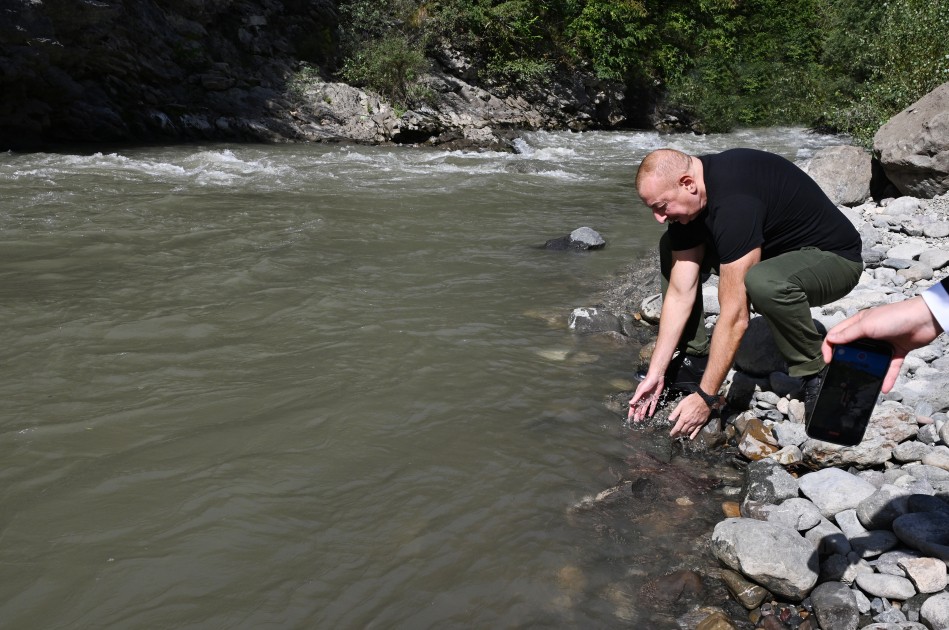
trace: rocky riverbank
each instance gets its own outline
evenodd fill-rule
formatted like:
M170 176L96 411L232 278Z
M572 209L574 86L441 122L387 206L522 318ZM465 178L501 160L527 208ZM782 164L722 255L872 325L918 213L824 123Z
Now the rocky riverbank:
M863 442L855 447L841 447L806 437L802 401L796 400L782 360L761 317L754 317L723 389L728 405L687 448L731 457L744 472L744 483L715 490L722 499L723 519L708 534L707 545L720 564L705 571L705 579L725 586L748 616L737 615L727 607L704 606L679 619L681 628L857 629L898 630L949 628L949 415L949 338L945 335L908 355L894 390L879 400ZM865 269L856 288L845 298L812 310L812 317L826 329L865 308L913 297L949 273L949 180L944 171L921 175L923 159L898 159L887 169L887 151L913 146L906 120L917 119L924 139L916 145L934 161L947 154L949 128L942 122L949 84L896 117L877 135L877 162L857 147L830 148L801 166L817 179L862 235ZM658 288L656 260L646 260L612 281L597 309L575 310L570 319L574 331L605 333L637 342L657 321L662 296L650 293ZM714 275L703 287L708 327L713 329L718 308ZM606 404L623 417L631 391L612 396ZM654 423L656 432L669 430L663 418L672 408L671 400ZM871 188L891 195L873 198Z

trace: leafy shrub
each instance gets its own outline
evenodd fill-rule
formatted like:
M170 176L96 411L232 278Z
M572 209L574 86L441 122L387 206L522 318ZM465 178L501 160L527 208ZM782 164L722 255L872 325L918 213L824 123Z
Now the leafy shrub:
M428 68L428 61L424 54L410 43L406 37L398 35L392 35L369 41L346 62L342 75L353 84L367 87L401 105L410 105L421 93L416 84L418 77Z
M867 51L866 72L870 75L853 92L837 102L832 102L825 113L826 122L832 127L849 133L866 146L870 146L874 134L888 119L939 85L949 80L949 7L945 0L893 0L883 4L883 16L876 31L863 38Z

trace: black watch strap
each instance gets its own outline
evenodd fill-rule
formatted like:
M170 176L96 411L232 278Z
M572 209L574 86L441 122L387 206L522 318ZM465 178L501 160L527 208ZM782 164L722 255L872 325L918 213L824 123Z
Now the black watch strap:
M709 408L710 410L714 409L717 405L719 401L718 397L709 394L703 391L701 387L697 386L695 392L697 394L700 396Z

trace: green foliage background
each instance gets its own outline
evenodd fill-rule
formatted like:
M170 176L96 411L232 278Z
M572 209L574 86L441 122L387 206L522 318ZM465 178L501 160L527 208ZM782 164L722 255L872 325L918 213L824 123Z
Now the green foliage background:
M426 98L415 84L436 48L448 46L461 50L481 69L480 81L502 91L514 91L549 81L557 70L588 69L601 78L626 82L628 89L642 91L697 118L706 131L725 131L737 126L803 124L851 134L866 145L881 123L949 78L949 0L636 0L390 0L340 0L345 79L381 92L407 108Z

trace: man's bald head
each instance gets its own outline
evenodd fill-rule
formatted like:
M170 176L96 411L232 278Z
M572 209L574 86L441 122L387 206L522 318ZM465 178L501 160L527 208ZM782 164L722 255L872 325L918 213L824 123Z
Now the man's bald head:
M643 160L636 175L636 186L639 191L643 183L648 178L656 177L660 181L671 186L675 184L679 177L687 173L691 165L691 157L687 154L674 149L659 149L651 152Z

